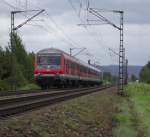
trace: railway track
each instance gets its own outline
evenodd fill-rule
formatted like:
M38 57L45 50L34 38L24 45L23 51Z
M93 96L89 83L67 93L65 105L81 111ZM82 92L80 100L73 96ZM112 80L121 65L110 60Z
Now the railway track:
M0 91L0 97L4 96L17 95L25 94L34 93L42 92L45 91L43 92L50 91L56 91L59 89L57 88L52 88L45 90L39 89L25 90L12 90L4 91ZM68 89L69 91L69 88L66 88L66 91ZM62 90L64 90L63 88ZM60 88L60 90L61 90L61 89Z
M54 90L50 92L45 91L43 92L30 93L22 94L18 94L5 96L1 96L0 99L0 118L5 118L9 116L14 116L12 115L23 113L23 112L35 109L41 107L67 100L73 98L88 94L102 90L113 87L111 86L105 86L103 87L96 87L80 88L76 89L58 90Z

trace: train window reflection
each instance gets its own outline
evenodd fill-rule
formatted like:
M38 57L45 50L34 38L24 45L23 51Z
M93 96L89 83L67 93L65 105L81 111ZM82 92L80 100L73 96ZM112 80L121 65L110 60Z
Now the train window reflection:
M60 64L60 56L38 56L37 61L38 65L55 65L59 66Z

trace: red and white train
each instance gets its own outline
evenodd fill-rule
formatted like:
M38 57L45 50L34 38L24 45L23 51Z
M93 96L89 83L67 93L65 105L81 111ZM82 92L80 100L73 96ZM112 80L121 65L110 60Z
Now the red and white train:
M52 48L47 48L49 49L44 49L39 51L35 56L34 63L34 78L35 80L41 88L48 88L51 86L55 86L60 87L64 86L65 87L70 86L89 85L93 86L94 85L99 85L102 83L101 72L100 70L88 64L84 63L78 59L74 57L73 57L66 53L58 49Z

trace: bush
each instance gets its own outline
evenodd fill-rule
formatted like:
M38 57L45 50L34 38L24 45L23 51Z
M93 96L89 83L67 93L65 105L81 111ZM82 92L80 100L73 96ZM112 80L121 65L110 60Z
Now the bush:
M143 82L150 84L150 60L142 69L140 73L140 81Z
M9 86L11 86L10 82L10 78L4 80L0 80L0 91L3 90L8 90L12 87Z

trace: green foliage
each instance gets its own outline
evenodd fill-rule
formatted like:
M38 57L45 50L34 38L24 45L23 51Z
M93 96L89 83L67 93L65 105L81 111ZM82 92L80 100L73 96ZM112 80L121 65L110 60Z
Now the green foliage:
M111 82L112 78L112 76L110 72L103 72L103 80L106 81Z
M143 133L142 134L141 136L148 137L150 136L150 118L149 120L150 112L150 106L149 108L150 104L150 86L149 84L141 83L139 84L135 83L131 83L133 84L129 84L127 88L128 93L130 97L130 99L134 105L134 109L138 118L137 118L138 120L137 127L140 133L139 134Z
M0 90L6 90L4 89L10 88L11 79L10 75L11 77L11 68L10 70L11 66L11 53L9 49L7 47L4 51L0 46Z
M109 83L116 84L117 82L117 77L115 76L111 76L113 75L109 72L103 72L103 81L104 85L107 84L111 84Z
M117 84L118 82L118 77L116 76L112 76L112 84Z
M10 45L4 49L3 50L0 46L0 90L3 90L12 88L13 85L17 85L14 87L18 88L23 86L29 82L32 82L33 72L32 58L32 54L28 54L25 49L21 39L15 32L12 36L12 43L11 47Z
M140 73L140 81L143 82L150 84L150 60L142 69Z
M0 90L5 90L10 89L10 85L7 83L11 83L9 82L11 81L9 77L8 79L0 80Z
M117 127L114 130L114 135L115 137L119 137L123 135L126 137L138 137L136 136L143 137L149 137L150 135L150 118L149 120L150 112L150 106L149 108L150 100L150 85L143 83L129 83L125 90L127 92L128 96L127 98L123 98L122 102L118 105L119 107L119 113L114 116L114 121L118 122L117 123Z
M33 83L31 84L29 84L24 86L18 89L23 90L27 90L36 89L40 89L40 87Z
M132 74L129 80L129 81L134 82L138 79L137 78L134 74Z
M115 137L137 137L137 132L134 126L136 122L136 117L134 117L132 112L133 110L131 106L130 105L130 104L127 99L125 99L119 104L118 105L119 109L119 113L114 115L113 118L113 120L116 125L117 126L113 129L113 133Z
M25 49L21 39L20 38L16 33L14 33L13 38L12 51L16 58L16 60L19 65L20 70L23 72L23 75L25 79L30 80L32 79L32 74L33 76L32 69L33 71L32 67L33 69L32 64L32 54L28 54Z
M149 84L141 83L129 83L127 87L126 86L126 90L130 96L136 96L134 95L138 96L136 95L142 96L140 95L145 96L150 96L150 85Z
M8 48L7 50L6 48L5 52L0 46L0 79L2 80L9 77L11 73L11 69L10 71L11 65L11 57L10 59L11 54Z

